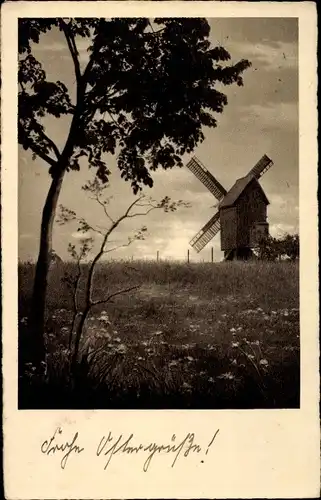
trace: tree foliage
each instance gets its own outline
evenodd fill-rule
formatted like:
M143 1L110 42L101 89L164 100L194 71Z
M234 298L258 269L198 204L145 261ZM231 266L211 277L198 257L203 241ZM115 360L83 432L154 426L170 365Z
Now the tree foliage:
M43 118L47 116L58 118L64 115L72 115L73 121L66 142L70 149L65 168L79 170L81 157L85 157L90 167L96 168L98 177L106 183L110 173L104 154L119 152L117 162L122 177L131 183L135 193L144 185L153 186L151 172L160 167L167 168L182 166L181 157L184 153L192 151L204 138L203 127L216 127L217 123L214 114L222 112L227 102L226 95L216 88L216 83L243 85L242 73L251 64L244 59L235 64L229 64L230 54L222 47L212 47L208 39L210 31L208 21L199 18L171 19L160 18L151 20L146 18L86 19L85 18L19 19L19 143L50 164L50 173L53 177L63 154L46 134ZM33 53L33 44L40 43L41 37L51 29L59 30L64 36L74 67L77 90L76 102L72 102L69 91L61 81L49 82L44 69ZM80 38L88 39L89 60L85 69L81 70L77 43Z
M297 234L292 235L287 234L280 238L275 238L271 236L265 238L260 242L260 246L257 250L257 255L260 260L268 260L272 261L281 260L287 260L294 261L299 258L299 235Z

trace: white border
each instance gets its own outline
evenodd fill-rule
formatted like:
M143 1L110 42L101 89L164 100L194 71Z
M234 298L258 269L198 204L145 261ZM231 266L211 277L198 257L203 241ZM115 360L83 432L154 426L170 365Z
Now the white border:
M15 2L2 5L2 146L3 335L4 413L4 458L6 499L93 498L283 498L318 497L320 476L319 430L318 319L317 160L317 105L316 46L317 34L315 5L311 2L288 3L204 2ZM18 163L16 137L17 100L16 95L17 49L17 17L96 17L138 16L266 17L299 17L300 107L300 183L301 291L301 363L302 369L301 410L253 411L55 411L17 411L17 167ZM106 472L94 455L94 444L100 435L112 430L114 434L135 432L136 440L168 442L173 432L183 438L187 432L195 432L196 440L205 447L218 427L220 432L215 445L202 464L196 456L180 460L172 470L168 457L156 457L147 474L142 471L142 457L115 458L111 467ZM59 469L57 457L45 460L39 451L40 444L58 425L62 425L69 438L77 429L88 452L70 461L67 470Z

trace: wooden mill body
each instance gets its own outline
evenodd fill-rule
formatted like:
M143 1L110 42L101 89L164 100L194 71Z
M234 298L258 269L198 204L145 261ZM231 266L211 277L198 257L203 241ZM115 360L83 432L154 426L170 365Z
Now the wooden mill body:
M254 248L259 242L261 238L268 235L267 208L269 202L264 192L259 183L253 175L250 174L238 180L223 199L219 206L221 229L221 250L227 252L233 250Z

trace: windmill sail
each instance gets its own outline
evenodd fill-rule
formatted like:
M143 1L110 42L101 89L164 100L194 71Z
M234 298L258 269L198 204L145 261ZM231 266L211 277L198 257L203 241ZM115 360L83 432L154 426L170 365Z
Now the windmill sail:
M263 155L263 156L258 162L251 170L248 175L252 174L257 179L258 179L273 165L273 161L266 155Z
M201 163L196 157L193 157L187 164L186 166L208 189L216 198L219 202L225 195L226 191L224 188L206 168Z
M200 252L213 237L219 232L220 228L220 221L219 212L217 212L190 242L190 245L198 252Z

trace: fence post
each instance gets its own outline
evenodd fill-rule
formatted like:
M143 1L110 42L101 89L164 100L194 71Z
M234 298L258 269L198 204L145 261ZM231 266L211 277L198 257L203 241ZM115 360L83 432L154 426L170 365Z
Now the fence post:
M214 260L214 256L213 247L211 247L211 262L212 264Z
M157 262L159 262L159 251L157 251Z
M188 248L187 253L187 263L191 262L190 261L190 251Z

